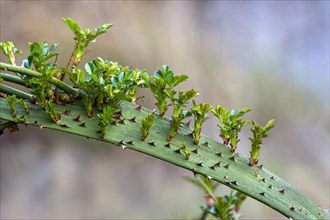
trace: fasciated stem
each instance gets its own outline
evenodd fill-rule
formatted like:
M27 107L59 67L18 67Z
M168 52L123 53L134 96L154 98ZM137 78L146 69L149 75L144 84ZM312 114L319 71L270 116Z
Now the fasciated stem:
M29 69L0 62L0 69L13 72L17 72L23 74L34 77L38 77L38 78L42 77L42 74L36 71ZM58 87L64 91L71 94L75 97L80 96L78 95L85 96L85 93L82 91L78 89L76 89L58 79L52 76L48 82Z

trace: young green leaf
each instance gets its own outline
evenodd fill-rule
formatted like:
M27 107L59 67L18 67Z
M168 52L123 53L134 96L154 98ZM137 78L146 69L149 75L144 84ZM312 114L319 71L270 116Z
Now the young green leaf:
M16 117L17 112L16 109L16 105L15 101L16 95L10 95L12 96L7 96L6 99L8 103L10 106L12 115L14 116L12 117Z
M52 100L48 100L47 102L46 100L45 110L50 117L52 121L52 122L56 123L61 119L61 115L56 111L56 105Z
M250 166L252 166L256 164L258 160L257 159L260 152L260 146L261 146L263 142L261 141L265 138L268 137L268 131L275 126L274 123L275 120L274 119L270 119L264 127L263 127L259 124L253 121L252 122L252 126L251 130L253 134L253 138L249 138L251 142L250 161Z
M202 124L208 119L208 117L207 113L211 111L213 109L211 105L206 103L201 103L198 105L193 99L193 107L191 110L191 111L194 116L194 142L197 146L198 145L201 137Z
M0 48L7 58L10 64L16 65L15 54L20 54L23 52L15 47L13 43L14 42L8 41L7 43L1 42L0 43Z
M237 145L240 140L238 139L238 135L242 128L250 123L249 121L243 121L243 120L239 118L244 115L250 111L250 109L248 108L243 108L240 110L232 110L230 111L226 109L219 105L216 105L216 108L212 110L212 113L220 120L220 124L218 124L218 125L220 129L220 136L223 140L223 143L230 146L232 152L235 152Z
M62 18L62 21L70 28L74 35L75 47L73 52L68 63L67 68L67 70L71 61L73 62L73 66L77 66L80 62L82 58L85 54L86 48L89 46L90 42L95 42L97 37L102 34L107 32L106 31L113 25L111 24L105 24L96 28L92 31L88 28L85 29L85 31L81 30L80 26L75 21L70 18Z
M184 119L191 116L192 112L189 110L184 110L183 108L187 105L189 100L199 95L199 91L192 89L187 91L180 90L177 95L176 92L172 90L171 93L167 93L172 103L173 108L173 112L172 119L170 125L170 129L169 133L168 138L169 141L173 139L173 138L177 133L180 125L182 125Z
M149 134L150 130L153 125L154 121L154 117L153 113L149 113L146 117L143 118L141 124L142 140L145 141Z
M30 111L26 102L22 99L17 99L17 101L24 109L26 113L26 114L30 114Z
M98 119L99 118L100 136L103 140L105 137L106 127L113 122L117 121L113 118L113 114L114 114L116 110L117 109L112 106L109 105L104 108L103 109L102 113L97 114Z

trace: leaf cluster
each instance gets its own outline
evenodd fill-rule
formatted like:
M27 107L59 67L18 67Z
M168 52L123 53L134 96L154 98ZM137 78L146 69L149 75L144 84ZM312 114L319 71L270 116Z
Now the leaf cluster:
M1 42L0 43L0 48L3 52L7 58L10 64L16 65L15 56L15 54L20 54L23 52L15 47L13 43L14 42L8 41L7 43Z
M49 82L50 79L58 73L56 61L52 62L48 61L55 56L57 57L59 53L55 52L59 45L57 44L52 44L49 48L46 42L40 44L37 42L29 43L30 54L27 59L23 61L23 66L29 69L33 69L42 74L42 77L29 77L20 73L19 75L22 79L27 82L27 85L32 89L32 93L37 97L38 102L43 109L46 104L46 99L54 99L54 94L52 86Z
M172 140L172 139L178 131L180 125L182 125L184 119L191 116L192 112L189 110L184 109L187 105L189 100L199 95L198 91L194 89L192 89L187 91L179 90L178 93L176 91L172 90L171 91L168 95L171 101L171 103L173 107L173 112L171 121L170 126L170 132L169 130L168 140Z
M16 95L10 95L12 96L7 96L6 99L8 103L10 106L12 115L14 116L12 117L16 117L17 112L16 109L16 105L15 101Z
M150 114L146 114L148 115L142 119L141 124L142 140L145 141L149 134L149 132L154 123L154 114L152 113L148 113Z
M106 127L110 124L116 121L113 117L113 113L114 114L116 110L117 109L110 105L107 105L104 109L103 107L102 113L98 113L97 116L99 119L99 120L100 135L103 140L105 136Z
M261 141L265 138L268 137L268 131L275 126L274 124L275 120L274 119L270 119L264 127L261 125L253 121L252 122L252 126L251 130L253 134L253 137L248 139L251 141L252 145L251 144L250 159L250 164L251 166L256 164L257 162L257 158L260 152L260 146L263 142Z
M114 106L121 100L125 100L135 102L136 100L136 93L138 88L142 88L146 86L144 79L146 78L147 72L144 70L137 69L133 70L128 67L120 66L117 62L113 62L98 58L85 64L85 69L88 75L86 75L84 71L76 67L72 71L64 70L69 76L71 80L77 87L86 92L87 96L84 99L85 107L91 118L92 114L92 106L95 101L99 110L102 110L105 104L109 104Z
M85 30L81 30L80 25L76 22L70 18L62 18L62 21L70 28L74 35L75 47L74 51L73 52L73 65L76 66L79 64L82 58L85 54L85 51L91 42L95 42L97 37L102 34L106 33L107 29L108 29L113 25L111 24L105 24L98 27L93 30L89 29L91 28L86 28Z
M237 143L239 142L238 135L242 128L243 127L251 123L250 121L244 121L240 118L251 110L248 108L243 108L240 110L232 110L230 111L221 106L221 105L217 104L215 108L211 112L220 120L220 124L218 124L218 125L220 129L220 136L223 140L223 144L230 145L232 153L233 151L234 153L237 147Z
M227 220L238 219L238 212L242 203L246 199L246 195L235 190L233 190L228 194L230 195L218 196L215 195L215 191L219 185L219 183L216 183L207 177L199 174L196 178L186 178L186 180L195 185L202 190L203 190L206 195L206 204L201 206L203 213L204 219L208 213L217 219L222 220Z
M199 143L201 136L202 125L208 118L208 117L207 113L211 111L213 109L211 105L207 103L201 103L197 104L193 99L193 107L191 110L191 111L194 116L194 143L197 144Z
M151 90L153 94L157 101L156 105L159 110L161 116L164 116L167 110L169 105L167 101L169 97L170 98L174 91L173 88L180 84L188 79L188 76L184 75L177 75L175 76L172 70L171 71L168 65L163 65L161 69L155 72L150 78L146 76L145 81L146 81L148 86Z
M52 121L52 122L56 123L57 122L61 119L61 115L56 110L56 105L52 100L48 100L47 102L46 100L45 110L46 112L50 117Z

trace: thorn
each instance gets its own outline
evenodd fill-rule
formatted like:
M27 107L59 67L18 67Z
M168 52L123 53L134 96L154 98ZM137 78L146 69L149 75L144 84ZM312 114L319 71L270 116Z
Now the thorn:
M201 145L208 147L210 147L208 143L209 142L205 142Z
M265 192L262 192L258 194L262 195L260 196L265 196Z
M215 164L213 165L220 167L221 167L221 161Z
M269 185L268 188L271 189L273 188L272 185Z
M86 122L84 122L79 125L81 127L86 127Z
M231 184L238 185L238 183L235 179L234 181L231 181Z
M208 168L215 170L216 170L216 167L218 166L214 165Z
M113 121L115 122L109 123L114 126L118 126L118 125L117 121Z
M220 152L215 154L218 155L216 156L223 157L222 152Z
M265 177L264 179L263 177L260 181L264 182L265 184L266 182Z
M187 134L186 135L190 137L194 137L193 132Z
M125 119L120 119L122 120L118 120L117 123L120 124L125 124L126 125L125 121L123 120Z
M279 190L280 193L284 194L285 193L285 189L283 189Z
M134 145L133 142L133 140L129 140L131 141L127 141L126 144Z
M72 120L77 122L81 122L80 113L79 115L73 118L72 119Z
M124 145L124 143L125 145L124 140L122 140L118 142L117 145Z
M191 120L190 120L184 124L185 126L190 127Z
M124 151L126 148L128 147L124 145L120 145Z
M156 146L155 141L152 141L150 142L147 143L152 146Z
M295 211L295 206L291 205L290 208L291 211Z
M193 150L190 152L197 154L198 154L198 149L197 148Z
M121 114L114 113L112 116L112 118L116 119L120 119L121 115Z
M130 122L134 123L138 122L136 120L136 117L132 117L134 118L129 119Z
M66 124L61 124L58 126L65 128L70 128L72 127Z
M197 175L198 174L196 169L194 167L192 170L194 177L195 179Z
M273 176L271 176L271 179L274 180L276 178Z
M228 179L228 177L226 176L223 177L226 179Z
M226 185L230 185L230 182L228 181L225 182Z
M229 160L236 161L235 159L235 155L233 156L228 158Z
M71 109L67 109L62 113L66 115L71 115Z
M170 146L170 142L169 142L165 144L164 143L164 147L171 148Z
M203 167L202 162L198 163L195 165L202 167Z
M223 167L227 169L229 169L229 164L225 165Z
M258 164L257 168L262 169L263 168L263 164L259 165Z
M134 109L138 111L140 112L142 108L142 105L139 105L139 106Z
M115 113L113 114L117 116L112 116L113 117L118 117L117 115L119 115L120 118L120 116L124 115L122 113L122 109L120 109L120 110L115 112Z
M181 154L181 148L178 149L173 152L180 154Z

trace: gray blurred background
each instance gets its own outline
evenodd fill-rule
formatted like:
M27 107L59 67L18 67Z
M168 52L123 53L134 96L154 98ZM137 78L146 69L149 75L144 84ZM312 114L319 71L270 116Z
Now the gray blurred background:
M261 163L296 187L324 209L329 209L329 1L155 1L7 1L1 0L0 33L1 41L12 41L25 52L18 60L25 58L28 53L27 42L46 40L50 43L59 43L62 56L59 61L62 66L66 63L73 48L72 33L59 19L63 17L71 17L84 27L94 27L106 23L114 24L107 34L100 37L84 61L88 61L98 56L127 65L147 70L151 73L167 63L176 73L189 75L190 80L181 87L185 89L197 88L201 95L197 100L208 102L214 105L218 103L228 108L250 107L253 111L248 116L263 124L270 118L276 118L276 126L262 148ZM185 175L192 177L192 173L133 151L124 151L112 145L39 128L20 126L21 131L12 134L6 133L1 136L1 180L0 219L106 219L131 218L146 219L194 219L200 216L199 205L204 203L203 193L182 179ZM281 215L252 199L247 199L242 208L243 219L284 219ZM205 126L204 133L219 140L216 119L212 116ZM250 133L247 128L243 133L238 151L248 156L250 148L248 138ZM153 109L155 100L150 97L144 104ZM225 186L219 188L219 195L228 192Z

